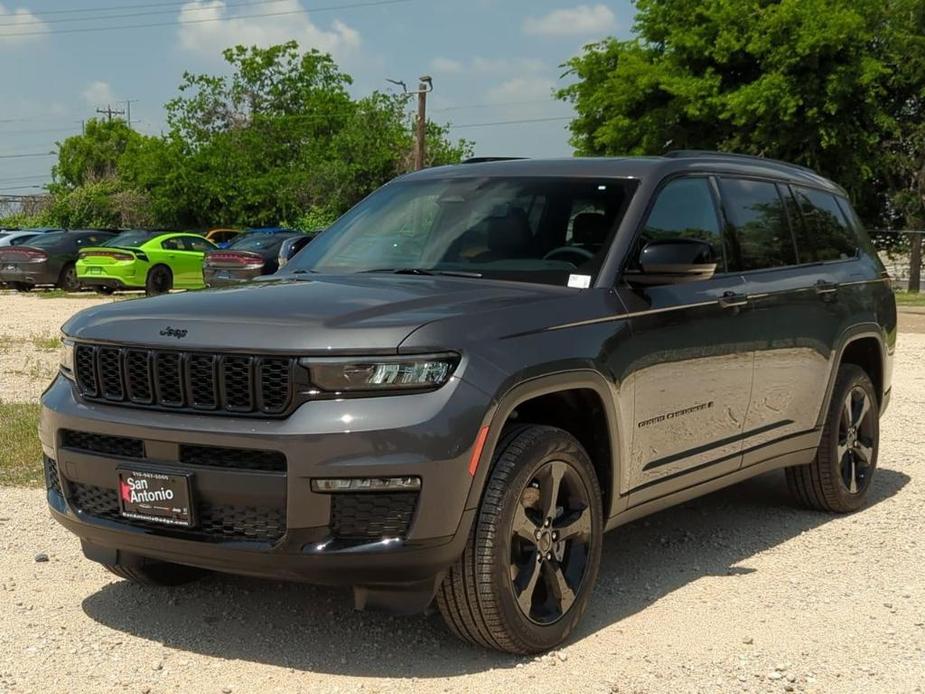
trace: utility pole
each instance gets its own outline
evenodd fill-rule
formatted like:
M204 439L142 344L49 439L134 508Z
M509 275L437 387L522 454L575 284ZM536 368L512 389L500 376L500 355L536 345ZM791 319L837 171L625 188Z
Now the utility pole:
M114 115L117 116L125 115L125 110L117 110L113 109L111 105L107 105L107 109L96 108L97 113L103 114L107 116L107 122L111 122Z
M417 95L418 99L414 164L415 171L425 168L426 141L426 102L427 94L433 90L432 78L427 75L419 77L419 83L417 91L408 91L405 82L387 79L387 81L402 87L403 93L407 96Z
M126 122L129 128L132 128L131 105L132 103L136 103L139 101L136 99L132 100L125 100Z

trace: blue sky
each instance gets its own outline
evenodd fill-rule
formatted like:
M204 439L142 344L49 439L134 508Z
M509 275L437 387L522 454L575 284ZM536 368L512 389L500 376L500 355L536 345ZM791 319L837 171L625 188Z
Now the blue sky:
M132 99L132 118L140 132L159 133L164 123L163 104L175 94L183 71L215 73L224 71L220 50L236 43L267 45L295 38L303 46L331 52L344 70L353 76L356 96L389 87L385 78L403 79L411 86L421 74L431 74L436 85L428 106L432 119L455 124L452 134L475 141L477 155L569 156L567 119L572 110L551 98L553 88L562 84L560 64L589 43L609 35L628 36L634 12L629 0L577 2L566 0L391 0L390 4L370 4L384 0L41 0L0 0L0 62L4 67L0 88L0 193L28 194L49 180L54 157L20 156L54 151L56 142L80 131L81 120L92 117L98 107L124 108L123 100ZM508 120L537 121L504 125L483 125ZM123 27L104 31L86 31L101 27Z

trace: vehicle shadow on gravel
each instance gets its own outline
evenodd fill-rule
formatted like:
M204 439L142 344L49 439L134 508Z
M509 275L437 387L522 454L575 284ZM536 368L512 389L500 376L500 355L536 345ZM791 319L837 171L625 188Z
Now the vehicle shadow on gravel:
M230 660L243 660L306 671L372 677L443 677L514 666L523 659L463 645L445 629L437 612L408 618L354 611L349 590L215 575L188 586L169 589L145 589L123 581L111 582L82 602L86 615L105 626L175 649ZM754 555L839 517L795 508L789 498L781 472L767 474L622 527L605 536L604 557L593 600L571 643L580 640L639 611L677 589L704 576L731 576L755 570L736 566ZM893 496L910 480L906 474L880 468L871 491L871 506Z

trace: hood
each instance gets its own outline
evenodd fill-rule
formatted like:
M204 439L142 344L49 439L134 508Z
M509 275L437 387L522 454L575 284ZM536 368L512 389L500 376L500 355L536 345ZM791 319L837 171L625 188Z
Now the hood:
M73 316L63 327L64 333L77 339L182 349L268 351L295 353L394 353L409 334L428 322L499 309L562 296L563 288L445 277L380 275L350 275L342 276L314 276L296 280L262 282L235 287L116 302L87 309Z

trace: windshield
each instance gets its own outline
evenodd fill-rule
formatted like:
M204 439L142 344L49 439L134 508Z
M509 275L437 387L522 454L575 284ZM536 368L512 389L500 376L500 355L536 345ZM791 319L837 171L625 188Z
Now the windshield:
M101 246L116 247L139 247L155 236L157 232L152 232L139 230L135 230L121 233L101 244Z
M46 248L54 246L61 241L69 236L69 232L53 232L38 235L34 240L30 240L27 246L38 248Z
M253 251L262 250L281 245L284 240L291 237L290 235L259 233L250 233L235 241L228 248L234 250Z
M328 273L383 272L457 273L469 276L566 285L574 273L592 278L598 273L613 232L636 185L633 181L613 179L513 178L452 178L418 181L400 181L387 185L356 206L304 249L287 267L286 273L305 271Z

